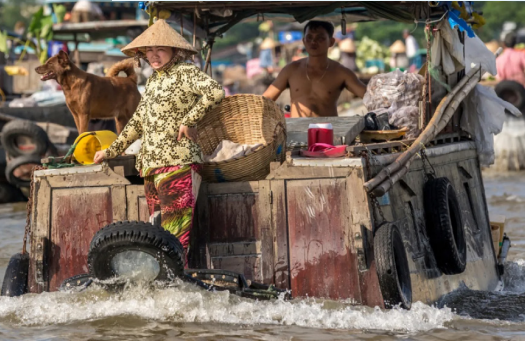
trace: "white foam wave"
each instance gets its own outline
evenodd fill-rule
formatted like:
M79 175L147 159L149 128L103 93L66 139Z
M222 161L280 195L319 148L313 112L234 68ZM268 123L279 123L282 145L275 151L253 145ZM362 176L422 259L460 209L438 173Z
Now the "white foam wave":
M164 322L215 323L253 325L259 324L292 325L325 329L357 329L417 332L440 328L444 328L446 323L457 317L449 308L440 309L418 302L413 304L410 311L399 309L386 311L365 307L351 306L342 302L312 300L276 301L257 301L241 298L226 292L208 292L185 285L180 287L157 290L131 289L118 294L109 294L101 290L90 289L81 293L45 293L37 295L31 294L16 298L0 297L0 322L18 325L45 325L69 323L79 321L96 320L110 317L131 315Z
M504 291L510 292L523 293L525 292L525 259L517 259L505 263L505 267L503 279L504 283Z

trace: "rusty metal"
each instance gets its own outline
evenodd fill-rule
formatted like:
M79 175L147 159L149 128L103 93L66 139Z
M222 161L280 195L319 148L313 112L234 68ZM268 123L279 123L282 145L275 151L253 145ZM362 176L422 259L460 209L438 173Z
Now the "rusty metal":
M26 205L26 223L24 235L23 240L23 246L22 253L25 254L27 253L26 247L27 245L27 238L30 234L31 232L31 215L33 203L34 183L34 174L35 170L42 170L47 168L40 166L34 166L32 169L31 173L30 190L27 204Z
M434 168L429 159L425 151L425 148L423 148L420 153L421 158L422 160L424 172L427 179L435 178L436 177L436 173ZM427 171L427 164L430 170Z

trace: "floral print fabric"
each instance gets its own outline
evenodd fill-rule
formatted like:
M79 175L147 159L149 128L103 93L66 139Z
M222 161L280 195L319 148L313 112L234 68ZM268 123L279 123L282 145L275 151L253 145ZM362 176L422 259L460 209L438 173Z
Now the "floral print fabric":
M176 63L166 71L154 72L148 80L145 92L134 114L119 136L105 152L106 158L113 158L119 155L137 139L142 138L142 146L136 158L136 167L139 171L145 168L154 168L202 163L202 154L198 144L184 137L177 142L180 125L195 127L198 121L215 106L219 105L224 97L224 91L219 83L200 70L197 66L187 63Z

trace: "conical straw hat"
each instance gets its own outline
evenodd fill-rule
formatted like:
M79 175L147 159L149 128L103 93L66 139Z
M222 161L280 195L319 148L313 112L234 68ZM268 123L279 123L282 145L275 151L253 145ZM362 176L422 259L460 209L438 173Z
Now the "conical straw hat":
M342 52L348 53L352 53L356 52L356 49L355 44L353 40L349 38L347 38L339 42L339 44L338 44L341 51Z
M194 47L188 42L178 33L163 19L159 19L151 26L120 51L133 58L137 52L140 51L145 54L146 47L159 46L163 46L172 47L185 50L193 53L197 53Z
M400 40L396 40L390 47L390 52L393 53L405 53L406 51L404 43Z

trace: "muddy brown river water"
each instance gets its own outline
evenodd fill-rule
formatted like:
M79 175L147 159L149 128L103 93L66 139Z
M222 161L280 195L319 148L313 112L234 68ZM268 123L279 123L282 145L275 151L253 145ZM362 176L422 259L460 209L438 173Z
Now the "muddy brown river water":
M512 244L504 277L505 287L504 292L476 292L465 290L446 297L446 307L429 306L416 301L410 311L399 310L383 311L379 309L353 306L343 301L306 300L262 302L239 298L225 292L215 293L205 292L184 284L173 288L158 290L135 288L114 295L94 288L81 293L48 293L12 298L0 297L0 340L172 340L179 339L202 340L415 340L525 340L525 172L503 175L484 173L484 180L490 213L505 215L507 219L506 232L511 236ZM0 275L2 279L9 256L20 251L25 217L25 205L0 205Z

